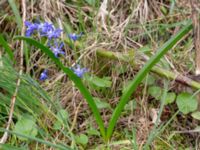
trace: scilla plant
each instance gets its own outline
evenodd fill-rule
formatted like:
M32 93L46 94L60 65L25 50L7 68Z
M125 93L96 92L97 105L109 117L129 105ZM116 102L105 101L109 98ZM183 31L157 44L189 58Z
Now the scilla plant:
M116 125L118 119L124 107L132 94L150 70L165 54L168 51L174 46L192 29L192 25L191 20L188 20L184 27L177 33L173 36L156 51L155 55L152 56L144 66L137 74L131 82L130 85L127 90L123 94L121 97L119 102L114 110L110 120L107 128L105 128L103 121L103 120L97 107L94 101L92 96L88 90L84 85L81 79L82 74L79 74L81 70L80 66L76 66L78 67L74 69L72 69L63 65L55 53L49 46L46 46L29 37L15 37L15 39L22 40L26 41L27 43L31 44L40 49L52 59L59 68L63 70L74 83L75 85L80 91L86 100L88 104L92 111L98 125L103 139L106 143L107 142L109 141L112 135L114 129ZM52 40L54 38L53 33L52 31L50 35L50 33L45 35L48 39ZM34 24L33 27L34 31L36 30ZM33 33L28 30L28 34ZM54 32L60 32L60 30L58 30ZM31 29L32 26L31 26L27 29ZM83 72L86 71L84 68ZM75 35L71 35L72 37ZM79 37L72 39L76 39Z

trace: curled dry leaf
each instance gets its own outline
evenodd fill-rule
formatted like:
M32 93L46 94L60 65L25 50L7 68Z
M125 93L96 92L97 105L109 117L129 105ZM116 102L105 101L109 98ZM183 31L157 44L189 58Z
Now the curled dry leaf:
M159 110L154 108L153 107L150 111L150 116L152 120L152 123L155 124L156 124L157 118L158 120L157 124L159 125L161 122L160 118L158 118L158 116Z

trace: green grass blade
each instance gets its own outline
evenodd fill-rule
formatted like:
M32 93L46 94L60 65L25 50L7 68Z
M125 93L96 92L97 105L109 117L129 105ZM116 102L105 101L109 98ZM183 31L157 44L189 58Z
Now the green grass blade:
M166 52L168 51L182 38L192 29L192 24L190 19L185 26L175 35L168 40L165 44L158 49L155 55L150 58L150 59L138 73L133 80L130 85L126 93L124 93L120 99L119 103L115 109L113 113L110 121L108 127L106 137L107 140L110 139L117 121L125 105L129 99L131 95L136 89L146 75L155 64L159 61L161 57L163 57Z
M22 21L18 8L17 8L15 0L8 0L9 3L15 16L15 18L19 28L20 30L22 27Z
M64 150L70 150L72 149L68 146L66 146L59 144L54 144L48 141L43 140L38 138L24 135L19 133L4 129L5 128L0 128L0 131L3 132L8 132L8 133L16 135L21 137L26 138L30 140L32 140L46 145L51 147L58 148ZM1 145L0 147L1 149Z
M90 107L96 120L98 125L99 125L100 131L102 135L102 136L105 140L106 132L105 134L105 129L103 121L100 115L100 113L93 99L93 98L87 89L83 84L80 78L75 75L72 70L64 66L59 59L55 57L51 50L38 42L37 41L30 38L18 36L18 37L14 38L16 39L23 40L35 46L40 49L50 57L60 69L62 69L75 84L82 94L86 100Z
M16 3L18 3L14 0L8 0L10 7L11 7L15 17L15 20L18 26L19 32L21 30L24 22L23 22L21 17L20 14L19 10ZM28 68L29 64L29 49L28 49L26 44L25 43L23 48L24 48L25 59L26 63L26 67Z
M0 45L2 45L3 46L5 50L8 54L11 60L14 60L14 55L11 49L7 43L4 39L1 33L0 35Z
M163 111L164 106L165 104L165 100L167 96L167 93L169 84L168 82L164 82L164 89L161 99L160 107L156 121L153 128L150 133L148 137L147 141L144 147L144 150L148 149L146 148L149 147L157 135L159 131L160 128L156 128L158 127L158 122L160 118Z

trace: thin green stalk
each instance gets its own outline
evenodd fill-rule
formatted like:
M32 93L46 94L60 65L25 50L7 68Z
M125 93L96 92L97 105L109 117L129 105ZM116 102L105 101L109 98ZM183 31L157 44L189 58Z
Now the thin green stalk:
M128 101L133 92L135 91L138 85L139 85L146 75L155 64L163 57L165 53L169 50L181 39L192 29L192 24L190 19L187 24L175 35L171 38L162 46L158 49L155 55L151 57L141 70L140 70L131 83L129 88L128 89L122 96L120 99L119 103L115 109L111 117L111 119L109 123L106 136L106 140L109 140L112 135L114 128L119 117L125 105Z
M8 0L9 3L15 16L15 18L19 28L20 30L22 27L22 19L20 15L19 11L16 4L15 0Z
M18 26L18 29L21 30L23 26L24 22L23 22L21 17L20 14L17 4L16 0L8 0L10 6L12 10L15 17L15 20ZM24 49L24 53L25 55L26 67L28 71L29 63L29 51L26 44L25 43L23 47Z
M155 124L152 130L149 135L146 143L143 149L146 150L148 146L149 147L150 146L152 142L155 138L156 137L158 132L159 132L159 128L158 127L157 129L158 125L161 115L162 114L165 103L165 100L167 96L168 86L169 83L168 82L164 82L164 91L162 95L160 108L158 114Z
M2 45L3 46L5 50L8 54L11 60L14 60L14 55L11 49L7 43L4 39L1 33L0 35L0 45Z
M100 115L100 113L93 99L93 98L87 89L83 84L80 78L76 76L72 70L64 66L59 59L55 57L51 50L45 46L35 40L31 39L32 38L22 37L19 36L14 39L16 39L23 40L35 46L40 49L50 57L60 69L62 69L75 84L76 86L80 91L86 100L90 107L93 113L98 125L100 129L101 134L104 140L106 136L106 133L103 121Z

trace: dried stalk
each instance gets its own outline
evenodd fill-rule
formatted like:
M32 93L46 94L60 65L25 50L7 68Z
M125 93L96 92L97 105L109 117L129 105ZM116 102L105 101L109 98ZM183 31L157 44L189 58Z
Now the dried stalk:
M200 23L198 15L198 7L200 4L200 2L197 0L190 0L192 11L192 19L193 25L194 41L194 45L196 52L196 56L195 60L196 64L196 69L195 73L196 75L200 75L200 42L199 44L200 38Z
M200 83L197 82L189 78L178 73L175 73L161 68L156 66L154 66L151 70L151 72L153 72L161 76L171 80L175 80L176 81L187 85L196 89L200 89ZM100 49L102 50L97 50L97 55L111 59L118 60L125 62L127 62L131 65L135 66L138 65L133 63L134 58L131 53L131 56L130 53L126 53L126 54L115 52L104 50Z
M21 43L20 52L20 65L19 76L17 80L16 87L13 95L11 99L10 110L9 114L9 118L6 126L6 130L9 130L12 120L13 116L14 109L15 103L19 88L21 80L21 78L23 71L23 53L24 43L22 39ZM22 18L23 22L25 21L26 17L26 5L25 0L23 0L21 1L22 5L22 10L23 14ZM1 139L0 140L0 144L2 144L6 142L8 137L8 133L9 132L5 131ZM22 26L21 35L24 36L25 31L25 27L24 25Z

